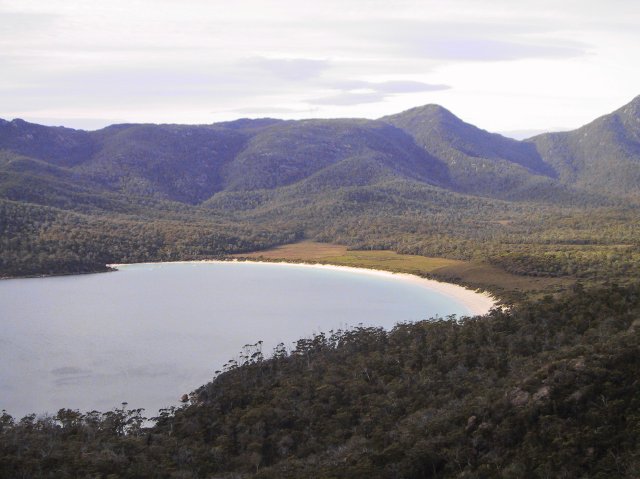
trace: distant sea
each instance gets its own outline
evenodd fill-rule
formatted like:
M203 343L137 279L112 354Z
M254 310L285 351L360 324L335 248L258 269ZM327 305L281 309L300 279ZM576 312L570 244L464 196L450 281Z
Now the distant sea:
M55 413L61 408L107 411L127 402L129 408L145 408L146 417L155 416L159 408L177 404L180 396L211 380L229 359L238 360L244 345L263 341L262 350L266 358L280 341L290 349L296 340L316 333L362 325L392 328L395 323L470 313L460 302L417 283L394 277L340 270L262 263L165 263L127 265L112 273L0 281L0 407L17 418L29 413Z

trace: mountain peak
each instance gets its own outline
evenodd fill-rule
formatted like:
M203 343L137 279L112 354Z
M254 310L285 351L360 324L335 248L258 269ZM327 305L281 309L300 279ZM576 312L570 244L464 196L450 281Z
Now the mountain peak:
M435 104L429 104L417 107L405 111L393 116L399 116L422 117L442 120L445 119L451 119L460 120L455 115L445 108L439 105Z
M444 107L436 104L428 104L407 110L397 114L384 117L379 120L381 120L401 128L407 129L412 129L418 127L432 127L447 126L457 128L463 126L464 122Z
M29 123L20 118L15 118L10 121L6 122L9 123L13 125L14 126L23 126L28 124Z
M437 104L428 104L416 107L415 107L407 111L418 111L426 113L439 113L452 114L451 112L442 106Z

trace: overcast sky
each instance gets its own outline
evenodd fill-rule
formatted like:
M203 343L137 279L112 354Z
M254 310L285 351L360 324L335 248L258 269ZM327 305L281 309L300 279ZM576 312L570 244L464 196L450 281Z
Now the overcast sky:
M440 104L465 120L492 131L548 130L577 127L630 101L640 93L640 3L636 0L467 0L402 1L383 0L0 0L0 118L18 118L40 123L93 129L117 122L209 123L243 117L307 118L312 117L378 117L428 103Z

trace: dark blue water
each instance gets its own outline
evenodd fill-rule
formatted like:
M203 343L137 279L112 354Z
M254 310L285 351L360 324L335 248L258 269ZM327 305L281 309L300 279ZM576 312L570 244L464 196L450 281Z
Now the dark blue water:
M36 279L0 280L0 408L18 417L31 412L54 413L62 407L84 410L109 410L126 401L131 408L144 407L148 416L154 416L159 408L176 404L179 397L211 379L215 371L230 359L238 358L243 345L263 340L263 352L268 356L278 342L291 346L296 339L324 331L362 324L390 328L398 322L425 319L436 315L469 314L465 306L422 285L394 277L291 265L236 263L128 265L113 273Z

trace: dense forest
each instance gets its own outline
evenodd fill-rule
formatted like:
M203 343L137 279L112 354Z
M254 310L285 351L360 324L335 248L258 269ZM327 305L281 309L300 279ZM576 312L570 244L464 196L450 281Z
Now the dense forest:
M507 477L560 478L636 477L640 466L640 287L610 286L589 289L579 286L559 297L526 302L510 310L497 309L482 317L401 323L390 331L365 327L330 332L299 340L292 349L281 345L268 355L262 352L260 343L246 347L239 363L231 360L213 381L193 391L182 407L162 410L149 427L143 411L123 406L104 413L61 409L55 416L14 418L5 413L0 420L0 476L5 477L295 478L306 477L347 478Z

